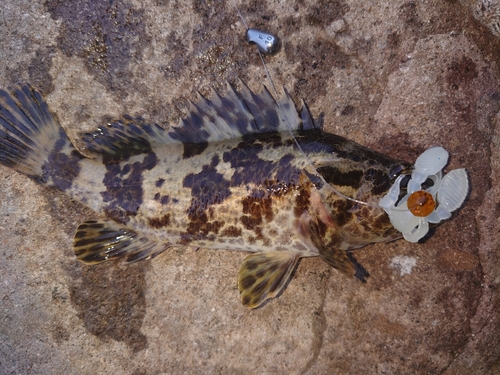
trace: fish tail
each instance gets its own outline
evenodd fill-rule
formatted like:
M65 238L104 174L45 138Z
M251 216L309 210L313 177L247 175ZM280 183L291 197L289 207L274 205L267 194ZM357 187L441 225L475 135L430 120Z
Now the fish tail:
M84 157L73 146L54 114L50 112L47 104L40 94L28 85L13 87L8 91L0 90L0 163L17 171L44 185L53 185L63 190L71 185L71 181L78 173L78 161Z

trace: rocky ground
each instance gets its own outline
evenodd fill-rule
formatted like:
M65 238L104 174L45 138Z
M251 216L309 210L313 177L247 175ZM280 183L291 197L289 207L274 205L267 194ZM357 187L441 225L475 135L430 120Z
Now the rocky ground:
M248 24L277 33L283 40L282 52L265 60L276 83L285 86L297 103L303 97L316 115L324 111L326 129L390 155L412 161L430 145L443 145L452 155L449 168L467 167L472 185L469 199L454 219L439 226L426 242L414 245L402 240L356 250L356 258L372 275L366 284L346 278L317 258L303 260L283 295L259 309L251 311L241 306L235 278L245 253L174 248L152 260L124 267L113 263L90 267L77 263L72 251L72 237L79 223L95 216L90 210L1 166L0 173L0 374L8 374L372 374L500 374L500 334L500 234L500 147L499 80L500 40L486 25L496 16L474 17L477 1L342 0L328 1L297 0L273 1L236 1ZM255 89L267 81L256 50L245 42L245 30L231 1L126 0L121 2L84 0L3 0L0 6L0 87L27 81L41 90L69 135L79 145L81 134L124 114L138 115L167 127L178 122L197 90L207 94L210 87L221 88L240 77Z

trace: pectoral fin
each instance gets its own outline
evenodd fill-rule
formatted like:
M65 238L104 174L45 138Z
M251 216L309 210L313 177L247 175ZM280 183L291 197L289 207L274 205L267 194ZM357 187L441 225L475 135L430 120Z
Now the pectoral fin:
M287 283L300 258L298 254L286 252L267 252L252 254L246 257L239 271L238 285L240 292L243 305L251 308L255 308L259 306L267 300L276 296L281 292Z
M348 276L355 277L364 282L369 275L367 271L361 266L349 252L340 248L344 240L342 234L334 224L325 223L320 217L316 220L308 220L304 226L308 228L309 239L318 251L320 256L323 260L334 268Z
M347 255L346 251L333 248L319 248L320 257L327 263L339 271L351 277L355 276L355 267Z
M127 264L155 256L166 249L167 245L158 243L140 235L136 232L112 221L106 220L90 220L81 224L78 228L74 238L74 252L78 259L84 263L89 264L97 264L109 260L123 258Z
M351 254L343 250L332 248L319 248L320 257L327 263L334 268L347 275L351 277L355 277L364 282L369 275L367 271L359 264Z

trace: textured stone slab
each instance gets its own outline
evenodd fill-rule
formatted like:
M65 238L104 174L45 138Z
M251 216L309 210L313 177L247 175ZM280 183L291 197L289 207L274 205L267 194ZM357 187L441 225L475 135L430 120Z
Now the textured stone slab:
M499 39L471 15L477 1L299 1L239 2L240 9L250 26L273 31L283 39L283 51L266 61L277 85L284 85L297 102L304 97L314 113L325 112L326 129L388 154L413 161L426 147L439 144L451 152L450 169L466 166L473 184L469 200L452 221L442 224L424 244L410 244L403 241L366 247L356 252L357 259L372 275L366 284L347 279L316 258L303 260L283 295L253 312L240 306L235 278L244 253L177 248L149 261L123 267L111 263L87 268L76 261L71 250L72 236L79 223L94 216L92 212L57 193L45 189L6 168L0 167L0 374L93 374L98 373L149 374L283 374L495 374L500 371L499 220ZM78 145L79 135L123 114L139 115L167 127L175 123L186 110L185 101L240 77L254 89L267 81L254 47L245 43L245 29L230 1L45 1L4 0L0 9L0 87L28 81L42 90L67 132Z

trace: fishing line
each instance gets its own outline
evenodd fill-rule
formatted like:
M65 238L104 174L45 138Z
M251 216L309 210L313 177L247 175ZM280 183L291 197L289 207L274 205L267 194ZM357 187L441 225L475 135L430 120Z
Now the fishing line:
M293 133L291 122L287 116L285 111L279 101L278 99L276 103L281 113L283 119L288 126L288 130L297 147L306 159L306 161L313 170L315 175L322 180L324 186L342 198L348 200L361 204L373 207L380 207L377 205L371 204L345 195L326 182L323 176L317 171L312 162L302 148ZM265 62L261 49L266 49L255 43L260 58L267 78L271 86L275 96L277 99L279 96L276 87L272 79L266 63ZM242 22L247 30L247 37L250 30L256 30L249 28L236 4L235 0L231 0ZM269 54L273 53L278 50L272 50ZM251 38L247 38L250 42Z
M240 11L235 2L235 0L232 0L232 2L238 14L246 29L248 30L249 28L244 19Z

